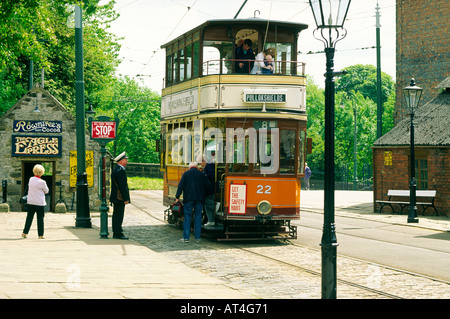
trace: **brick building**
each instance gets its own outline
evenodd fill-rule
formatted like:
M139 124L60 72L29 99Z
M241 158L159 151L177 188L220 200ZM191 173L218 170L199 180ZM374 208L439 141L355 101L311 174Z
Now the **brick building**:
M395 124L407 115L402 89L408 86L411 78L415 78L417 85L423 88L423 94L419 106L425 105L439 93L438 84L450 76L450 24L448 20L449 5L448 0L396 0L396 45L397 49L396 62L396 105L394 115Z
M411 78L415 78L417 85L423 88L422 97L415 115L414 123L415 131L415 149L417 190L437 190L435 201L439 214L450 216L450 125L450 37L450 24L445 21L448 14L448 0L396 0L396 43L397 47L396 62L396 103L394 113L394 121L396 125L392 130L374 142L373 151L373 171L374 211L379 210L375 200L386 200L388 190L393 189L409 190L410 174L410 121L403 93L403 88L409 85ZM426 213L431 215L435 212L429 208Z
M450 77L436 87L442 92L432 100L415 111L414 122L414 136L417 190L437 190L435 204L440 215L450 215L450 112ZM374 194L374 211L378 210L375 200L387 200L387 192L391 189L398 189L409 190L410 172L410 117L408 116L400 121L392 130L375 141L373 149L374 181L373 188ZM434 214L433 209L428 209L425 214ZM390 208L387 208L386 212L390 212ZM419 210L419 214L424 213Z
M66 209L76 208L76 149L76 121L66 108L47 91L39 87L34 87L4 114L0 118L0 160L2 164L0 168L0 179L7 182L7 202L1 204L4 211L5 207L11 211L19 211L24 209L19 203L19 199L25 188L29 179L33 175L32 170L35 164L40 163L46 168L46 173L42 178L46 180L49 190L46 199L47 204L46 211L54 212L58 203L64 203ZM87 132L86 137L86 170L88 178L89 205L91 209L98 209L100 205L98 186L98 165L101 156L99 143L90 139ZM107 170L109 171L111 158L107 156Z

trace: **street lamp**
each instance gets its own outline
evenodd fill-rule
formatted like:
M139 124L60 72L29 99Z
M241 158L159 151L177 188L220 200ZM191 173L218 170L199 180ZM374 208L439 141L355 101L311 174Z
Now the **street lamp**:
M334 207L335 174L334 159L335 150L334 145L335 91L334 76L342 74L342 72L334 72L334 56L336 43L344 38L347 33L343 26L351 0L309 0L310 5L313 13L317 28L314 32L314 37L324 43L326 56L325 107L325 156L324 197L324 222L322 239L321 243L322 255L322 299L336 299L336 286L337 282L336 275L337 240L335 232Z
M411 171L410 186L410 208L407 223L418 223L417 215L416 196L415 164L414 134L414 126L413 121L415 108L417 107L422 93L422 88L416 86L414 78L412 78L409 86L403 89L407 106L410 113L410 167Z
M85 115L88 122L88 123L94 119L95 115L95 110L93 108L92 103L89 103L89 107L88 110L85 111Z

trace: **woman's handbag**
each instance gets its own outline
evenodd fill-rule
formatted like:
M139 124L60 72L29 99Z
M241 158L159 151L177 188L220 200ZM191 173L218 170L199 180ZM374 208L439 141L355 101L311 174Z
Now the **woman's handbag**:
M28 184L22 196L23 197L20 197L19 202L21 205L25 205L27 204L28 188Z
M19 200L19 203L23 205L27 204L27 195L22 196Z

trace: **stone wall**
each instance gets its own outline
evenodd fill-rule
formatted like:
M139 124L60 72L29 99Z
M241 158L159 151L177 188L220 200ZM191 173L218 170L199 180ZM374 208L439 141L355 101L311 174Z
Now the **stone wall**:
M138 177L159 178L163 178L163 172L160 171L160 165L158 164L144 163L132 163L128 162L126 169L127 175L129 177Z

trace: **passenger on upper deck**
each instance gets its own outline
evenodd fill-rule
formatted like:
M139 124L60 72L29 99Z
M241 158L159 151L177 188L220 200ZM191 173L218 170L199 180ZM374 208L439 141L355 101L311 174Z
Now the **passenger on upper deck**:
M262 74L273 74L274 70L274 64L272 56L269 53L267 56L266 54L266 58L264 61L265 67L262 68Z
M255 59L255 63L253 68L252 69L251 74L273 74L274 68L273 58L272 58L275 52L275 49L271 48L269 48L259 53L258 54Z
M243 45L236 48L235 57L235 59L240 61L236 61L235 66L235 71L236 73L245 74L249 74L250 71L253 67L254 61L252 60L255 60L255 55L251 48L253 42L249 39L245 39ZM247 61L242 61L244 60L249 60Z

